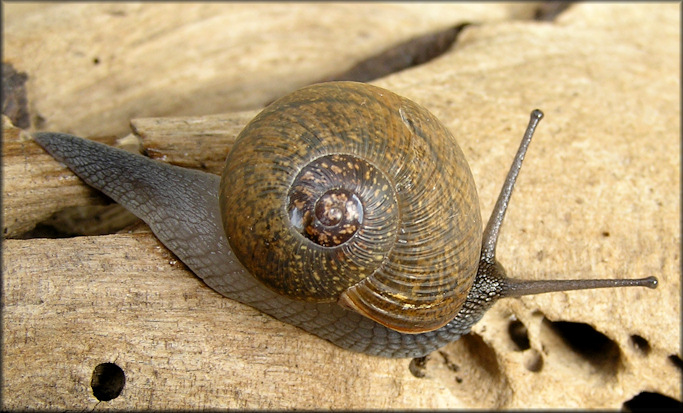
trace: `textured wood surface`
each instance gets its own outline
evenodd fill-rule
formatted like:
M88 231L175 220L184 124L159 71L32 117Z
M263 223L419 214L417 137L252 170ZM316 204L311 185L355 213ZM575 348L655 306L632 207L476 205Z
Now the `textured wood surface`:
M46 5L37 10L20 9L14 19L14 7L6 6L4 30L4 58L30 74L29 98L40 127L91 136L125 133L130 118L150 116L203 115L255 108L301 86L345 70L362 60L411 37L468 21L496 21L532 16L534 8L528 5L502 4L482 5L438 4L317 4L297 5L273 3L257 4L154 4L114 3Z
M83 185L76 176L64 177L63 167L53 161L52 157L31 141L29 136L11 124L8 118L3 115L3 138L2 143L3 165L3 236L8 237L17 236L33 228L36 224L49 218L55 211L67 207L101 202L105 199L95 191Z
M4 286L5 325L9 327L3 354L5 360L3 393L5 406L59 409L93 409L97 403L89 386L94 366L104 362L114 362L125 371L126 383L122 396L99 406L117 409L168 408L284 408L291 407L330 408L341 407L352 408L420 405L434 407L461 406L443 384L437 389L432 382L414 378L407 368L409 360L390 360L351 353L221 296L208 288L188 271L150 233L57 240L6 240L3 273L22 273L22 277L6 277ZM356 393L364 398L348 397Z
M374 358L345 351L210 291L146 231L94 237L6 240L3 244L3 408L93 409L235 407L257 408L450 407L566 407L617 408L644 390L681 401L680 290L680 5L577 4L547 23L516 20L521 6L476 5L468 15L465 7L371 4L361 14L346 6L316 5L314 25L303 6L281 7L284 18L242 5L211 7L175 5L54 5L4 16L5 60L30 76L27 85L34 128L75 132L87 137L126 135L132 130L152 157L215 172L240 126L256 112L254 108L288 90L330 74L407 37L469 20L482 22L465 29L449 52L429 63L373 82L415 100L436 114L455 134L473 170L484 218L489 213L532 109L539 107L546 115L530 148L502 230L499 257L511 275L526 279L658 276L658 290L632 289L559 293L499 301L471 333L419 363ZM3 229L18 234L64 206L105 202L3 120ZM127 375L121 396L99 404L90 387L91 371L101 362L116 362ZM180 39L188 39L187 50L235 62L224 72L206 68L190 76L197 59L177 59ZM572 332L561 321L575 322L596 334L587 349L572 342ZM231 21L224 48L193 46ZM519 322L527 329L528 348L520 349L509 330ZM334 36L347 36L343 53L330 51ZM161 118L148 116L206 114L247 109L225 115ZM249 22L258 15L270 30L256 33ZM219 106L217 95L232 103L254 99L244 106ZM389 23L375 29L367 25L382 15ZM218 55L233 48L240 49L239 58ZM161 81L161 67L177 74ZM45 24L69 18L72 25ZM125 37L111 47L112 33ZM295 71L291 84L282 80Z

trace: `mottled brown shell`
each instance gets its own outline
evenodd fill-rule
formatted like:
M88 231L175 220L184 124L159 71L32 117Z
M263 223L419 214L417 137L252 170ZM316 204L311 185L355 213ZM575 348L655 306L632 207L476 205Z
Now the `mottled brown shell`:
M337 302L395 330L416 333L437 329L452 319L465 300L477 270L482 234L477 194L469 167L453 136L434 116L421 106L384 89L355 82L330 82L303 88L278 100L266 108L245 127L228 156L221 182L221 210L228 241L240 261L255 277L274 290L293 299L322 302Z

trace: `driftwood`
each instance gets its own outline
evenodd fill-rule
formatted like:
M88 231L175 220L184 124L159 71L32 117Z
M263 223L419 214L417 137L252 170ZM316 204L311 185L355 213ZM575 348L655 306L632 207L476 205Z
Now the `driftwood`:
M314 4L302 5L280 4L130 4L113 2L108 4L40 5L37 11L10 5L4 9L4 58L29 76L28 96L33 112L33 124L41 128L90 136L119 135L126 132L128 121L133 117L199 115L254 109L303 85L343 72L356 64L410 38L464 23L507 20L533 17L535 6L526 4L502 4L490 6L458 4Z
M680 400L680 95L679 6L581 4L568 9L553 23L488 23L465 29L451 52L425 65L375 82L422 104L435 113L456 135L474 173L484 218L490 211L531 109L539 106L546 114L528 154L501 236L500 259L512 275L527 278L611 278L656 275L661 282L658 290L630 289L549 294L501 301L475 326L473 333L422 360L387 360L349 352L216 294L195 277L143 227L113 235L59 239L5 239L3 243L3 408L93 409L205 408L572 407L618 407L644 391ZM5 235L18 235L65 207L108 203L3 118L3 211ZM217 173L231 142L256 109L209 116L133 119L130 138L141 141L144 153L160 160ZM93 395L92 378L97 365L109 362L122 368L126 382L119 396L102 403ZM40 101L39 91L29 82L29 96ZM581 332L589 335L584 343L574 340ZM60 115L46 121L59 126ZM116 145L114 137L97 138Z
M15 237L33 228L38 223L46 220L55 212L63 208L81 205L100 204L106 202L104 197L81 183L76 176L64 176L63 167L53 161L52 157L31 141L29 136L11 124L9 120L3 116L3 139L2 143L3 165L3 236L8 237ZM112 139L103 142L114 143Z
M148 233L59 240L7 241L5 258L7 274L22 272L23 278L7 277L4 286L6 312L4 321L9 330L5 340L4 395L6 406L53 408L93 408L97 403L90 387L93 370L101 363L112 362L124 369L126 380L123 395L107 403L112 408L195 408L218 407L249 408L306 407L311 408L408 406L414 403L435 407L459 406L457 399L442 385L440 390L433 388L433 383L413 377L408 370L408 360L388 360L350 353L216 294L194 276ZM363 398L342 400L342 395L363 394ZM30 262L42 264L27 267Z

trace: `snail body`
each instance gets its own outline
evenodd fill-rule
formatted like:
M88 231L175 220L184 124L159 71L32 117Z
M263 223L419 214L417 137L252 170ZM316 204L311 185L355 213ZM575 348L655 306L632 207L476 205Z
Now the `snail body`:
M388 357L421 357L467 333L497 298L572 289L636 285L655 288L655 277L636 280L521 281L509 278L494 257L498 234L519 168L541 113L535 111L487 227L483 231L477 194L471 171L454 137L432 114L414 102L378 87L352 82L330 82L303 88L269 105L244 128L228 156L222 177L177 167L69 135L53 133L36 133L34 139L92 186L114 199L146 222L158 238L212 289L350 350Z

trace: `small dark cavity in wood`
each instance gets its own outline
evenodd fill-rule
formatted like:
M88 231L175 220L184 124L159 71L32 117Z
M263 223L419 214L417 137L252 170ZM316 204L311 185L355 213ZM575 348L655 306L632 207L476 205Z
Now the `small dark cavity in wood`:
M683 370L683 362L679 356L675 354L668 356L668 360L676 367L680 370Z
M651 352L651 347L649 343L646 339L641 336L635 334L630 336L630 343L632 347L643 355L647 355Z
M643 391L635 396L631 399L623 403L622 411L638 412L667 411L681 411L683 408L683 403L680 401L665 395L653 392Z
M425 357L413 358L409 364L409 370L414 377L421 378L425 377L426 373L427 356L423 356Z
M93 395L97 400L106 402L117 398L121 393L125 385L125 373L119 366L113 363L103 363L96 366L92 374L91 381L91 386Z
M543 367L544 362L541 353L533 349L530 349L525 356L524 364L526 369L531 372L537 373L541 371Z
M530 349L530 342L528 334L528 330L524 324L520 321L515 319L510 321L508 325L508 333L512 341L515 345L518 351L524 351Z
M392 47L355 65L346 71L319 81L338 81L342 80L368 82L405 69L423 64L441 55L452 47L461 31L471 23L463 23L447 29L416 37Z
M120 205L115 203L105 195L97 192L102 201L103 205L82 205L69 207L59 210L43 221L38 223L34 228L11 238L20 239L47 238L51 239L84 236L107 235L122 232L126 232L142 221Z
M539 21L554 21L556 17L569 8L573 4L577 2L571 1L547 1L545 2L541 2L535 12L534 16L534 20Z
M574 352L586 360L600 372L608 376L616 376L618 370L621 363L621 352L616 342L588 324L584 323L561 321L553 321L543 318L543 326L548 328L564 341L565 344Z
M2 113L10 118L13 124L19 128L26 129L30 127L30 117L28 107L25 85L29 77L26 73L16 71L11 64L2 62Z
M53 226L43 223L38 223L34 228L17 236L13 237L13 239L24 239L45 238L54 239L75 237L77 235L70 234L60 231Z

